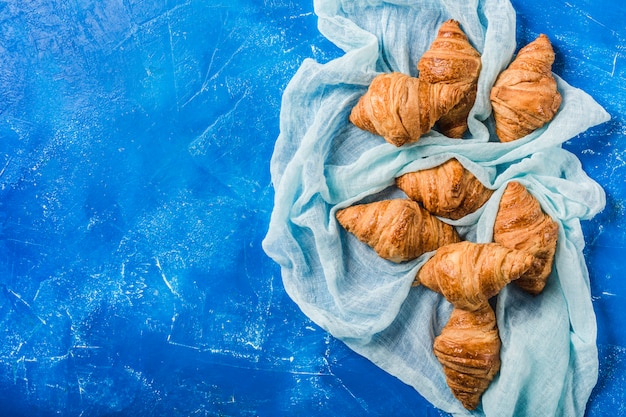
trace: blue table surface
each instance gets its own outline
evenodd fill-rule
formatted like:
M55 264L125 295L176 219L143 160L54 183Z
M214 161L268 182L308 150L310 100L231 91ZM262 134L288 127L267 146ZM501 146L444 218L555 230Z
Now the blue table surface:
M11 0L0 2L0 335L0 414L19 416L389 415L444 416L413 390L352 351L311 322L285 294L278 266L264 254L261 246L274 202L268 165L279 130L280 95L305 57L324 63L343 54L318 32L312 1L270 0L75 0ZM552 39L557 55L553 70L569 83L590 93L613 117L564 144L580 158L587 173L606 189L607 209L583 224L594 308L597 316L600 374L586 411L588 417L626 415L626 320L623 254L626 245L625 204L626 190L626 5L621 1L574 0L549 2L515 0L519 45L544 32Z

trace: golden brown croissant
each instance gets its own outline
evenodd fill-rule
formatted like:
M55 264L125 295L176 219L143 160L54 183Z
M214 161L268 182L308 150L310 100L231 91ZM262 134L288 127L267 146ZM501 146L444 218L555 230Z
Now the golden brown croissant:
M441 294L455 307L470 310L479 308L511 281L518 279L521 275L531 267L533 258L529 253L507 248L496 243L477 243L465 241L441 246L435 253L419 270L416 279L416 284L421 284L430 289Z
M440 131L448 137L461 138L467 129L467 118L476 98L478 77L481 69L481 56L471 45L466 35L462 30L458 21L448 20L442 24L434 41L418 62L419 78L430 83L444 83L458 85L463 91L463 97L457 105L439 119L437 123Z
M358 127L384 137L386 141L397 146L415 142L432 128L437 120L457 104L461 100L463 91L456 86L441 83L433 84L398 72L380 74L374 78L367 91L359 100L352 110L349 118L352 123Z
M465 408L471 410L476 408L482 395L500 369L500 352L501 342L498 332L495 315L489 304L487 302L474 312L455 308L452 312L448 322L434 342L434 353L443 367L447 383L455 397L460 400Z
M355 235L358 239L372 247L381 257L394 262L401 262L414 259L445 244L459 241L460 239L455 229L424 210L417 203L407 199L392 199L351 206L337 212L336 217L340 224L348 231Z
M520 182L510 182L505 189L500 202L494 225L494 241L509 248L527 251L534 256L533 265L515 283L528 292L535 295L542 291L551 272L558 236L558 225L551 217L544 213L538 201Z
M493 190L487 188L468 170L456 159L451 159L441 165L428 169L408 173L396 178L396 184L409 198L422 204L431 214L455 220L475 211L483 205L493 194Z
M500 74L496 80L490 94L496 126L496 133L501 142L509 142L525 136L544 125L552 119L560 106L562 98L557 89L557 85L551 71L555 56L552 46L547 36L542 34L536 39L521 49L509 67Z

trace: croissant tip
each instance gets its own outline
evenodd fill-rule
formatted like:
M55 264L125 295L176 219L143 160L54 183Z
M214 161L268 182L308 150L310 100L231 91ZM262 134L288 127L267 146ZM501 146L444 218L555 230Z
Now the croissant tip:
M547 282L542 280L525 280L524 278L514 281L516 285L527 293L534 297L542 293L545 287Z
M336 210L335 217L340 224L344 227L346 226L347 222L347 218L350 212L351 211L347 208Z
M475 400L472 398L468 398L462 399L464 398L459 398L459 400L462 404L467 410L472 411L476 409L477 408L480 401L479 400Z
M531 42L527 45L531 45L540 46L547 49L548 50L553 50L552 43L549 37L545 34L542 33L539 35Z
M507 185L505 189L505 193L518 192L519 192L526 189L526 187L521 183L517 181L510 181Z

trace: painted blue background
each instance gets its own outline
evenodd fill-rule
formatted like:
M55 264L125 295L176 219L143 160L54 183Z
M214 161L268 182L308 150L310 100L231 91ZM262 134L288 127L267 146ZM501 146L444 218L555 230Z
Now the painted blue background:
M306 57L325 62L342 54L318 33L312 3L286 0L0 0L0 337L0 415L27 416L399 415L442 416L411 389L346 348L307 319L284 293L278 267L264 255L261 245L273 206L268 164L279 129L278 118L283 88ZM519 44L527 43L542 31L552 39L557 56L553 70L569 83L590 93L613 117L611 121L568 141L565 146L579 156L587 172L606 189L607 208L592 220L583 223L593 299L599 328L600 377L588 406L587 417L626 415L626 323L624 274L626 173L626 7L621 0L517 1Z

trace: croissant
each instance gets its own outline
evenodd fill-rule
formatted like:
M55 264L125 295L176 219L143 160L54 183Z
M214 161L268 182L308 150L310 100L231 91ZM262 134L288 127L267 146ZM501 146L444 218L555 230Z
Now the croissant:
M353 124L362 129L384 137L386 141L397 146L415 142L432 128L437 120L455 106L461 100L463 91L456 86L440 83L432 84L419 79L397 72L378 75L374 78L367 91L359 100L351 112L349 119Z
M500 349L501 345L494 312L488 303L484 303L478 310L470 311L454 308L449 320L440 334L434 341L434 354L442 365L447 383L455 397L460 401L466 409L471 410L476 408L482 395L500 369Z
M437 123L439 130L448 137L461 138L468 127L467 118L476 98L478 77L481 69L481 56L471 45L466 35L462 30L458 21L454 20L448 20L442 24L434 41L418 62L419 78L430 83L444 83L458 85L463 91L463 97L459 103L439 119Z
M443 222L420 207L417 203L407 199L392 199L351 206L337 211L336 217L340 224L349 232L353 234L361 241L367 244L375 250L377 254L383 258L397 263L417 258L424 253L431 251L445 244L460 241L458 234L452 226Z
M468 170L456 159L451 159L446 162L433 168L408 173L396 178L396 184L409 198L422 204L431 214L455 220L475 211L483 205L493 194L493 190L487 188Z
M525 136L544 125L552 119L560 106L562 99L551 71L555 56L552 46L547 36L542 34L536 39L521 49L509 67L498 76L490 93L496 127L496 133L501 142L509 142Z
M494 241L509 248L527 251L534 256L533 264L515 283L528 292L535 295L542 291L551 272L558 238L558 225L551 217L544 213L537 199L519 182L511 182L507 185L500 201L494 225Z
M456 307L468 310L475 310L479 308L511 281L516 280L531 267L533 256L526 252L510 249L496 243L477 243L465 241L441 246L435 253L418 271L415 284L421 284L430 289L441 294L452 304Z

